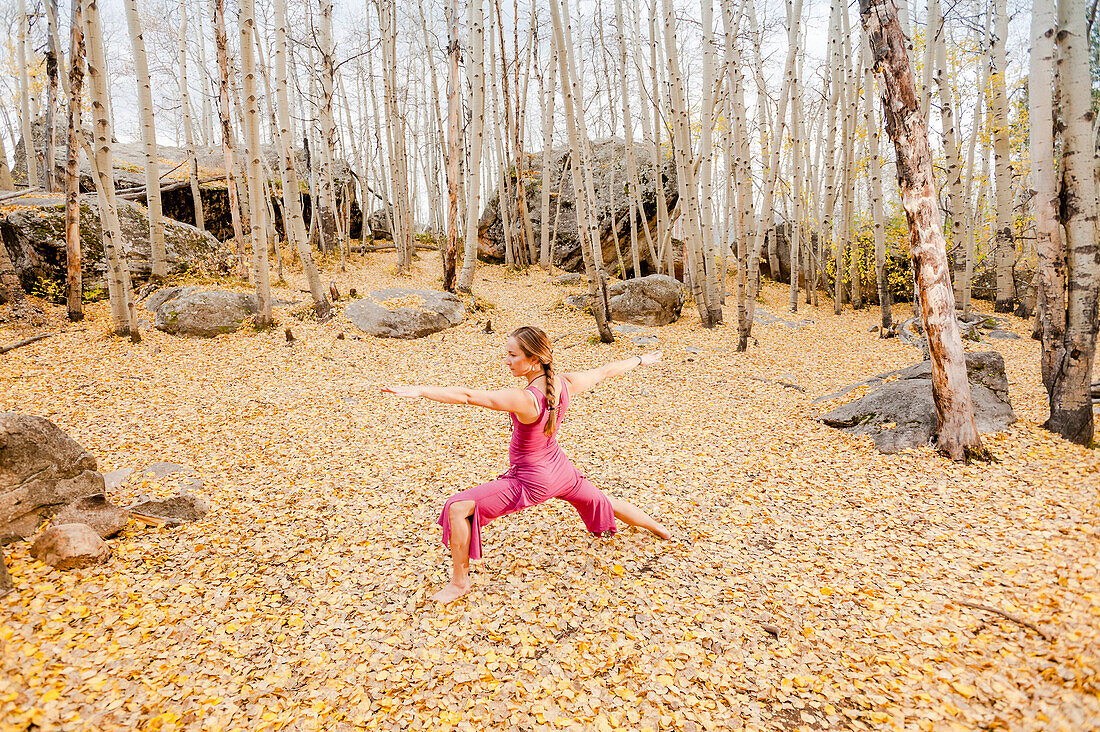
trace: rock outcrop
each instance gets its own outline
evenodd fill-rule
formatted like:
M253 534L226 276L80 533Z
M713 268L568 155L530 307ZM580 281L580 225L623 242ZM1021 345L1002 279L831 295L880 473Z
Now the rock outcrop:
M685 299L685 290L683 285L673 278L665 275L649 275L644 277L611 282L608 286L609 302L612 320L643 326L661 326L669 324L679 319ZM564 297L564 303L573 307L583 308L589 306L590 298L586 293Z
M24 289L62 302L66 272L65 215L63 195L57 194L34 194L7 201L0 208L0 236ZM186 224L164 218L166 257L170 274L190 270L219 275L233 272L235 258L229 248L210 235ZM99 291L106 297L106 264L102 243L97 200L93 194L81 197L81 236L83 289L90 296ZM151 253L147 210L141 205L119 199L118 208L122 237L122 253L134 278L145 278L151 273Z
M54 518L54 524L68 524L72 523L89 525L103 539L111 538L122 531L129 517L129 512L107 500L105 495L99 494L79 499L62 509Z
M110 549L92 527L81 523L66 523L52 526L37 537L30 548L31 555L43 562L61 570L80 568L105 562L110 557Z
M894 453L907 448L928 444L935 434L938 426L931 384L931 361L924 361L905 368L885 373L815 400L821 402L838 398L861 386L877 386L864 396L817 417L826 424L854 434L868 434L872 436L878 449L885 453ZM1008 386L1003 357L994 351L967 354L966 359L976 423L980 432L993 432L1003 429L1016 420L1008 396Z
M570 150L564 148L551 150L549 173L546 183L552 188L548 221L542 221L542 203L541 153L528 154L523 183L534 239L539 243L544 225L556 234L552 252L553 266L572 272L583 270L578 227L576 194L572 185ZM617 273L620 255L626 268L631 268L629 213L631 209L631 198L627 193L629 183L626 162L626 144L623 140L612 139L592 142L596 214L605 266ZM671 210L678 199L676 172L670 160L657 172L653 166L649 146L634 144L640 180L642 203L651 237L655 240L656 215L660 197L667 210ZM479 256L489 261L500 262L506 257L499 190L487 203L478 223ZM649 253L644 232L639 229L638 238L645 271L652 272L656 269ZM519 209L513 201L508 208L510 221L519 221ZM658 196L654 181L659 171L662 181L662 196ZM613 220L617 226L618 240L613 235ZM514 176L510 183L516 185Z

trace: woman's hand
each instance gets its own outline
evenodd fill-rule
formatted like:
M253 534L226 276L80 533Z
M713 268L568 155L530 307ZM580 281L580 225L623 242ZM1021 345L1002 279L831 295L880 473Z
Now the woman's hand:
M382 387L381 391L384 393L390 393L400 397L420 397L423 395L420 386L395 385L397 386L388 386Z
M647 365L655 363L661 359L663 355L661 351L655 351L647 353L638 356L639 360L639 365Z

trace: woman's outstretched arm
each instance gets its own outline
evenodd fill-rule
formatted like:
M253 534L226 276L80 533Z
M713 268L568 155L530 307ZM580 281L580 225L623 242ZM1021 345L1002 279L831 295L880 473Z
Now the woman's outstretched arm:
M580 372L567 373L563 375L568 385L570 394L577 394L592 388L597 384L609 378L617 376L638 366L657 362L662 356L662 351L655 351L625 359L613 361L599 367Z
M493 410L516 413L521 419L525 416L537 415L538 406L528 391L512 388L497 390L478 390L460 387L409 385L394 385L381 388L383 392L403 397L422 398L448 404L461 404L477 406Z

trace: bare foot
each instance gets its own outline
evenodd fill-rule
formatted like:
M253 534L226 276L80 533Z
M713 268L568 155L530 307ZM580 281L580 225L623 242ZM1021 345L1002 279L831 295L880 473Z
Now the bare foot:
M452 580L449 584L439 591L432 595L429 600L444 604L450 603L468 592L470 588L470 583L467 579L466 583L457 584Z

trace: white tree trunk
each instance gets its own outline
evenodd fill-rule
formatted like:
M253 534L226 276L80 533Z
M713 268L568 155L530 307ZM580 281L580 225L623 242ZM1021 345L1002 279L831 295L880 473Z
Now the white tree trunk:
M481 0L470 0L468 24L472 49L472 61L469 80L472 94L471 103L471 118L467 140L469 147L469 164L467 180L466 224L463 263L458 279L457 289L464 292L471 292L478 249L478 221L480 209L481 166L484 144L484 100L485 84L484 61L484 22Z
M38 168L36 156L36 147L33 141L32 130L29 75L26 47L28 31L28 19L25 0L17 0L17 20L18 24L17 47L17 59L19 76L20 112L20 117L26 162L26 185L33 188L39 184Z
M996 312L1011 312L1015 305L1015 289L1013 273L1015 261L1014 220L1013 211L1011 147L1006 86L1007 63L1006 58L1006 44L1008 28L1007 0L993 0L993 35L990 59L992 92L990 106L995 166L996 214L995 234L996 298L994 308Z
M247 184L251 225L251 234L253 258L253 275L259 308L254 321L257 328L266 328L272 324L270 273L268 262L267 220L267 208L263 202L260 139L260 119L254 58L255 16L253 0L241 0L239 21L240 27L240 45L242 80L242 93L245 111L245 152L247 163Z
M201 195L197 160L195 149L187 74L187 17L186 0L180 0L179 61L179 86L181 98L181 111L185 142L189 162L190 178L190 184L193 201L195 220L195 226L201 230L205 230L205 223Z
M127 0L124 4L134 60L135 73L137 80L141 136L145 161L146 190L148 211L152 277L158 279L166 277L167 271L159 169L151 92L150 79L138 9L137 0Z

